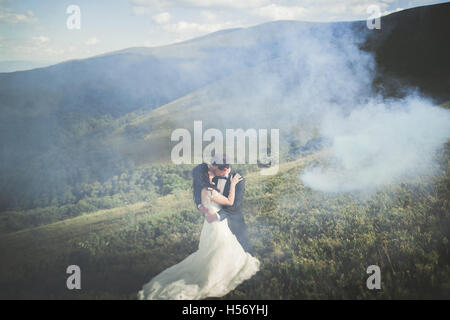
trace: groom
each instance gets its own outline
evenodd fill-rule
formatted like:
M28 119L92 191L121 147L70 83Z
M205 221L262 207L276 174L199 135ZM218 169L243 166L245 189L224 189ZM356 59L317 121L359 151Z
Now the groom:
M218 220L228 219L228 225L230 229L242 246L245 251L251 253L251 248L247 229L241 209L243 199L245 190L245 180L241 180L235 187L235 198L233 206L225 206L214 216L207 215L207 221L211 223L212 222ZM231 172L230 165L224 155L223 161L217 161L220 159L213 160L212 164L212 168L215 175L213 181L220 193L227 197L228 197L230 189L231 179L237 172ZM198 208L206 214L208 209L201 205Z

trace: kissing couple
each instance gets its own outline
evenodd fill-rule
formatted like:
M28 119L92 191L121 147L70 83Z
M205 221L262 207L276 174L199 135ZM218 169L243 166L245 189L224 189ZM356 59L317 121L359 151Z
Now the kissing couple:
M198 250L191 254L179 263L168 268L157 275L138 292L138 299L143 300L186 300L203 299L209 297L221 297L233 290L244 281L250 278L259 271L260 261L252 256L247 229L241 209L245 188L245 180L237 172L231 172L230 162L224 157L213 160L211 165L203 163L193 168L193 186L194 200L198 209L206 215L200 237Z

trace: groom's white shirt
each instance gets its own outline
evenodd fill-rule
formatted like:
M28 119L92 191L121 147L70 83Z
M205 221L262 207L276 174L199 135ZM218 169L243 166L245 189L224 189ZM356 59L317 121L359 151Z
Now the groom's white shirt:
M221 194L223 195L224 190L228 177L229 177L229 173L223 177L227 178L225 179L218 179L218 184L217 186Z
M227 175L223 176L227 179L218 179L217 186L218 189L221 194L223 195L224 190L227 180L229 176L229 172L228 171ZM217 213L216 213L219 220L220 220L220 215Z

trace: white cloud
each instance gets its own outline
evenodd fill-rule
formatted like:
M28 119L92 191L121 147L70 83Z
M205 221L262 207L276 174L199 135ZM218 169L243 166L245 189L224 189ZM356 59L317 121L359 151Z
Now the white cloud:
M256 8L270 3L270 0L198 0L130 0L132 6L134 14L150 14L155 12L155 11L173 7L194 8L220 8L241 9Z
M35 44L39 46L47 43L50 41L50 38L49 38L45 36L39 36L35 37L32 37L32 39Z
M136 15L150 14L154 16L169 11L173 14L173 18L177 17L181 20L189 20L196 19L195 22L199 19L211 23L220 23L220 19L224 20L224 13L231 19L245 21L249 24L258 24L266 21L281 20L321 21L323 22L336 21L363 20L369 18L370 14L367 13L367 8L371 5L375 5L379 7L380 13L386 12L393 9L395 2L391 0L282 0L275 1L269 0L169 0L130 0L133 12ZM184 9L181 13L179 9ZM174 13L178 11L179 15Z
M177 34L178 36L178 40L185 40L193 37L202 35L210 33L229 28L235 24L232 22L228 22L215 24L211 24L205 23L205 24L189 22L185 21L181 21L176 23L164 25L163 30L167 32Z
M372 5L377 5L381 13L389 8L389 4L379 0L378 1L368 0L342 0L338 1L332 0L307 0L301 1L299 0L280 2L288 4L290 5L273 5L267 6L266 12L260 10L264 8L254 10L254 13L267 18L273 19L278 16L287 19L293 19L307 21L320 21L324 22L335 21L360 20L367 19L370 15L366 10Z
M232 28L239 26L244 26L238 21L227 21L220 23L199 23L182 20L177 22L158 25L150 29L149 30L150 39L143 42L143 46L152 47L167 45L188 40L221 30Z
M45 49L45 53L52 56L56 56L64 54L66 51L63 49L58 48L54 47L49 47Z
M217 14L209 10L202 10L200 13L201 17L202 15L203 20L211 22L212 21L216 21L218 18Z
M93 38L89 38L85 43L85 45L91 46L95 45L99 43L99 40L95 37L91 37Z
M155 12L156 11L152 8L143 6L133 6L132 9L134 15L140 15L151 14Z
M33 12L34 11L29 10L25 13L19 13L12 10L12 9L0 7L0 23L8 23L12 24L23 23L34 23L38 21L38 20Z
M32 43L27 43L15 46L9 47L9 49L13 52L16 57L27 57L31 56L35 59L46 59L52 56L60 56L67 52L65 50L55 46L49 46L49 41L44 40L40 40L36 36Z
M19 55L23 55L23 54L39 58L37 59L47 58L50 56L54 57L55 56L61 56L68 51L62 48L51 44L53 43L50 38L46 36L41 35L37 36L31 37L31 41L28 41L22 44L16 46L12 46L11 49Z
M254 13L262 17L267 18L271 20L300 20L306 17L307 10L302 7L291 7L283 6L272 4L255 10Z
M170 13L168 12L164 12L153 16L152 19L154 21L159 24L163 24L168 23L171 19L172 17Z
M226 0L129 0L135 15L150 14L155 23L149 31L152 39L144 40L144 46L166 45L172 43L186 40L221 30L230 28L245 27L275 20L328 21L361 20L366 19L371 15L367 13L367 8L372 4L378 5L381 12L388 9L389 5L381 0L376 1L370 0L343 0L339 1L331 0L280 0L276 2L269 0L252 0L246 1Z
M205 8L214 8L214 7L239 9L250 8L256 8L271 2L268 0L213 0L215 1L207 0L184 0L185 4L189 4L194 7Z
M155 47L160 45L160 43L158 42L148 41L144 41L143 46L146 47Z

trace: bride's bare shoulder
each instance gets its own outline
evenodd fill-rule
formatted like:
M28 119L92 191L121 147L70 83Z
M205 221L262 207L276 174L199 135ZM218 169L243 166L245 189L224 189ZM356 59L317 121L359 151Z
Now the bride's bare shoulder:
M219 194L218 191L213 188L203 188L201 192L202 192L202 197L213 197Z
M216 192L214 189L210 188L203 188L201 191L202 196L210 196L214 195L214 192Z

